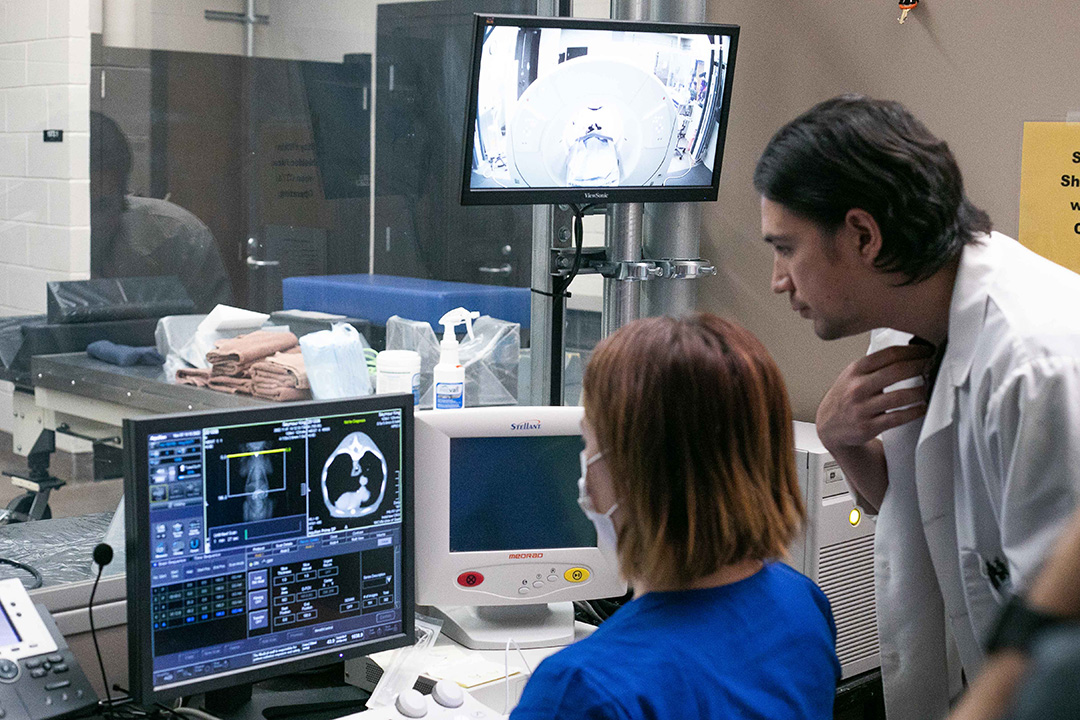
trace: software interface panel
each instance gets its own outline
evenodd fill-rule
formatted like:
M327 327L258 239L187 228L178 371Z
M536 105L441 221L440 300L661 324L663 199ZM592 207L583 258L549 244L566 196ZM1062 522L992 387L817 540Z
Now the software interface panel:
M151 591L155 687L402 633L402 418L400 409L152 434L147 441L150 490Z

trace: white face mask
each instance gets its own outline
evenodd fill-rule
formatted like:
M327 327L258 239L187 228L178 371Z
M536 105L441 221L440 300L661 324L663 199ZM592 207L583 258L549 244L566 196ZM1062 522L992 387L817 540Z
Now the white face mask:
M617 549L617 534L611 516L618 507L617 503L613 504L606 513L601 513L596 510L586 490L586 475L589 467L604 455L601 451L588 458L583 449L580 454L581 470L581 475L578 481L579 494L578 501L579 506L588 519L593 523L597 533L597 547L609 562L616 567L618 566Z

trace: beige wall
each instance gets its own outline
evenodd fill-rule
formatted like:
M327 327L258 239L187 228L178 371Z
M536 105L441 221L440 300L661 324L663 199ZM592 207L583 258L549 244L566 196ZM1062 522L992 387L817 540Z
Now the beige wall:
M924 0L901 27L896 3L861 0L715 0L709 3L709 21L736 23L742 26L719 202L706 209L702 255L718 264L720 277L703 281L698 300L700 309L726 314L746 325L767 344L787 378L797 419L812 420L818 402L840 370L865 350L865 337L825 343L815 337L808 322L791 313L787 300L768 291L772 255L760 239L759 201L750 183L758 155L777 128L816 102L842 92L859 92L901 101L950 144L965 175L969 196L990 213L997 229L1014 236L1017 231L1022 130L1024 121L1064 121L1070 111L1080 110L1080 6L1073 0L998 0L989 4L965 0Z

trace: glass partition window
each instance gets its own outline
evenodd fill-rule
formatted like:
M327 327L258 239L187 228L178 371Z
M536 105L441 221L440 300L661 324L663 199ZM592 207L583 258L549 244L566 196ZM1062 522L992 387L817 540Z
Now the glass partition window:
M283 308L282 280L302 276L368 274L526 289L532 285L533 207L463 207L460 202L467 76L470 62L473 14L478 11L525 15L550 15L555 4L538 0L446 0L378 4L371 0L258 0L210 10L192 0L151 0L144 3L104 3L104 16L91 21L90 131L91 273L93 277L176 276L201 313L222 302L265 312ZM598 311L572 314L573 350L594 345ZM672 53L665 65L689 77L694 63ZM523 367L528 365L529 330L523 326ZM527 373L522 373L519 398L529 398ZM136 15L116 23L110 7Z

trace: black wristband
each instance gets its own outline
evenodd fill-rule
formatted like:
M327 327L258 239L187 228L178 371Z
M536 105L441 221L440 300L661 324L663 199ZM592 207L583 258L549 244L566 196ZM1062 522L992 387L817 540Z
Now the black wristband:
M1028 652L1036 639L1045 630L1065 622L1064 618L1031 608L1020 595L1013 595L1003 608L992 630L987 642L988 653L1010 648Z

